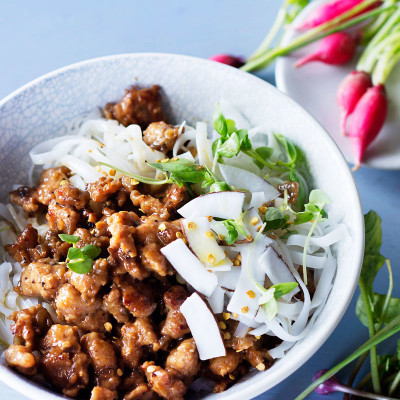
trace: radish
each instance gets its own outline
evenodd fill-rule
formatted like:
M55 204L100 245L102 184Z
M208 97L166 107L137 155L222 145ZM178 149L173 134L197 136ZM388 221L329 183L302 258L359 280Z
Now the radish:
M387 113L387 100L385 88L381 83L368 89L358 102L355 107L350 119L349 124L348 134L352 139L356 160L355 171L359 168L365 152L367 148L376 137L384 124Z
M240 68L245 62L243 58L226 54L218 54L209 58L209 60L215 61L224 64L237 68Z
M326 37L321 41L318 49L313 53L300 59L294 66L297 68L313 61L318 61L333 65L342 65L349 61L354 55L356 47L356 43L353 37L344 32L337 32Z
M337 94L337 102L342 109L343 110L341 120L342 133L345 135L346 133L346 126L347 120L349 116L353 111L357 103L364 94L372 85L372 81L370 76L367 72L355 70L345 77L345 79L341 83L338 89Z
M315 8L309 15L296 29L300 30L304 30L316 27L333 19L350 10L354 7L363 2L363 0L333 0L323 4L320 6ZM361 12L359 14L366 12L370 10L380 3L377 0L376 4L370 6L365 9Z

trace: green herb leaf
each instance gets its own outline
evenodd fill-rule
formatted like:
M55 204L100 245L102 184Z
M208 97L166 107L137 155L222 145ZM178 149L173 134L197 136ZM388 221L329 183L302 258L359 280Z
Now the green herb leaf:
M260 157L266 161L268 161L272 155L273 153L273 149L269 147L260 147L256 149L255 150L255 151ZM261 170L265 165L263 164L259 161L255 159L253 159L253 161Z
M312 220L314 216L314 213L309 211L304 211L306 212L302 212L295 214L295 218L294 223L296 225L302 224L308 222Z
M231 245L237 240L238 236L238 231L231 225L226 223L226 221L225 220L224 224L227 230L227 233L225 237L225 241L226 241L228 245Z
M227 136L228 130L227 123L222 113L221 105L218 103L215 109L213 117L213 124L215 131L221 135L223 137Z
M228 139L221 144L218 149L218 155L222 157L231 158L239 153L240 149L240 141L237 133L235 132L230 135Z
M384 256L380 254L380 249L382 242L382 238L381 219L375 211L371 210L364 216L365 228L365 243L364 258L361 272L361 276L370 294L372 295L372 285L377 273L384 264L385 260Z
M215 182L210 185L209 190L210 193L215 192L227 191L231 191L231 188L227 183L223 182Z
M391 298L387 309L385 315L383 322L386 324L392 321L395 317L399 315L400 309L400 298ZM384 305L386 296L381 294L374 293L372 299L372 308L375 322L379 321L382 314L382 309ZM368 327L368 322L367 315L364 303L361 296L358 297L356 308L356 315L364 325Z
M84 259L80 259L75 261L72 261L67 264L68 268L72 270L74 272L80 274L84 274L88 273L92 270L93 260L88 258Z
M72 247L68 249L68 253L67 256L68 260L72 260L85 258L84 257L84 256L81 249L74 247Z
M274 294L275 299L278 299L284 295L289 293L293 290L298 286L298 283L296 282L285 282L287 283L282 283L276 284L270 287L275 289Z
M279 209L272 207L268 207L268 208L264 216L264 220L266 224L264 231L266 232L272 230L279 229L285 226L289 217L284 215Z
M285 161L279 160L277 161L277 165L280 165L288 167L293 167L296 161L297 157L297 153L296 146L290 141L280 134L274 134L275 139L276 139L281 146L284 152L282 153L285 157Z
M80 239L80 238L81 237L72 235L66 234L60 234L58 235L61 240L68 243L73 244L77 243Z
M189 160L185 159L179 159L175 161L170 161L163 163L149 163L150 166L159 170L163 172L170 172L170 179L171 179L178 183L198 183L203 182L205 178L206 170L202 167Z
M81 252L83 256L82 258L89 258L94 259L99 256L101 252L101 248L98 247L94 245L87 245L82 248Z
M241 129L237 131L238 139L239 137L240 148L246 150L252 149L252 145L250 140L248 136L248 132L247 129Z
M227 134L228 136L234 132L238 131L237 130L236 126L234 121L230 119L226 119L227 130Z
M285 233L279 237L280 239L284 240L288 239L291 235L296 234L298 234L298 231L294 230L287 230L286 233Z

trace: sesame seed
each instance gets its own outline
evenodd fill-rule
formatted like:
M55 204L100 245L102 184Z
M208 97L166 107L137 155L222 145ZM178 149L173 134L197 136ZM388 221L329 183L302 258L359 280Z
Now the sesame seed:
M258 336L258 335L254 337L258 340L260 340L261 336Z
M251 298L254 299L255 297L255 292L251 290L247 291L247 295Z
M238 318L238 314L236 313L232 313L232 317L236 319Z
M269 207L262 206L258 208L259 213L261 214L265 214L268 208Z
M207 219L208 217L209 222L212 222L213 218L212 216L208 216Z
M177 233L176 231L176 237L179 238L183 238L183 236L182 232L178 231Z
M211 231L207 231L205 234L206 237L210 238L214 238L214 236L212 232Z
M221 329L226 329L226 327L227 327L225 322L221 321L220 320L219 325Z
M151 373L155 371L156 369L156 367L152 365L153 366L150 366L147 368L147 372Z
M250 235L249 235L246 237L247 241L251 242L253 239L254 238Z
M260 363L255 367L260 371L266 370L265 369L265 365L264 363Z
M259 222L259 218L258 217L254 217L252 218L251 218L249 222L250 222L250 224L254 226Z
M314 223L314 220L312 219L309 221L312 223Z
M244 313L244 314L248 312L249 310L248 306L245 306L241 308L241 312Z
M241 265L241 261L236 259L233 261L233 265L236 266L240 266Z
M211 264L215 263L215 257L211 254L209 254L207 258L207 261Z
M226 320L230 319L230 315L231 317L230 313L226 312L224 313L223 314L223 318Z
M119 368L117 370L117 374L118 376L122 376L123 375L123 371Z
M242 259L242 257L240 253L236 256L237 261L238 260L241 261Z
M114 169L110 169L109 172L110 177L111 176L115 176L116 174L116 170Z
M137 180L132 178L131 180L131 184L134 185L138 185L139 184L139 180L138 182Z
M263 225L261 225L257 227L257 232L259 232L261 230L262 226Z
M105 324L104 322L104 326L106 330L110 332L112 329L112 324L110 322L106 322Z
M194 229L198 226L193 222L189 222L187 226L189 230L190 229Z
M229 377L231 380L235 380L235 376L231 374L229 374Z
M175 157L170 160L175 162L176 160L177 162L179 158L177 157Z
M224 335L224 339L227 340L231 339L231 334L229 332L225 332Z
M162 159L161 162L161 163L165 163L170 161L167 157L166 159Z
M102 172L101 168L99 167L101 166L96 166L96 171L98 172Z
M60 183L60 186L63 186L67 183L66 180L62 180Z
M161 223L158 227L159 231L164 231L166 230L166 226L165 223Z
M220 240L222 240L220 241L225 240L225 235L221 234L218 234L219 241Z
M292 225L294 225L294 221L287 221L287 224Z

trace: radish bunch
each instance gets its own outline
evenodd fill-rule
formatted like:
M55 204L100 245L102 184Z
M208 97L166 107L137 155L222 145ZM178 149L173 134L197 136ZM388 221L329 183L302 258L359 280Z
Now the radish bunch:
M273 26L257 50L241 65L243 60L238 57L222 54L211 57L212 60L240 68L245 71L252 71L264 68L278 57L290 53L320 39L319 47L312 53L300 59L294 66L299 67L315 61L335 66L343 65L351 60L355 55L358 42L365 47L355 70L346 77L338 88L337 101L342 110L340 126L343 134L349 136L354 148L355 169L359 168L364 157L365 151L378 135L384 124L387 114L388 104L385 83L390 73L400 58L400 4L394 0L330 0L314 8L301 24L293 27L303 33L284 46L280 46L280 39L276 36L282 27L292 27L291 23L295 17L308 2L307 0L284 0ZM347 29L365 21L369 23L360 28L356 39ZM274 40L279 42L275 48L270 45Z

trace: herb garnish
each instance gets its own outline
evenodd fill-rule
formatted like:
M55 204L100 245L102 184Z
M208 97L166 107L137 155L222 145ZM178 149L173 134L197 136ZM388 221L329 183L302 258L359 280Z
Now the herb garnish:
M66 234L59 234L60 239L68 243L72 244L74 246L69 248L67 256L68 263L67 264L68 268L74 272L80 274L84 274L89 273L92 269L94 259L99 256L101 252L101 248L94 245L86 245L81 249L76 247L76 243L80 240L79 236L70 235Z
M272 286L268 289L264 289L263 293L259 299L259 305L261 305L266 313L268 320L272 320L278 312L278 305L277 300L284 295L289 293L293 290L298 286L298 282L287 282L283 283L279 283Z

